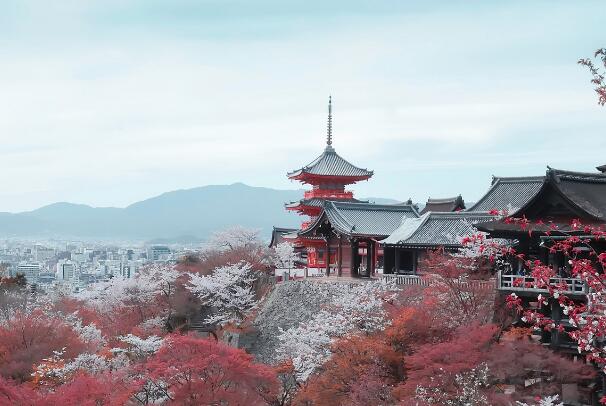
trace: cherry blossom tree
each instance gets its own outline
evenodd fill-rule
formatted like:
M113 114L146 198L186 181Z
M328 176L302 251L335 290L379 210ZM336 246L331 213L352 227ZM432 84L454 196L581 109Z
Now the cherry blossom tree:
M259 229L251 229L240 226L234 226L214 233L209 240L210 247L222 251L226 250L233 251L242 248L252 248L260 244Z
M592 76L591 82L595 87L595 91L598 95L598 103L603 106L606 105L606 82L605 78L606 74L606 48L600 48L594 52L594 61L588 58L580 59L578 63L588 68Z
M383 329L388 323L387 313L383 307L384 303L392 299L395 287L381 282L367 282L352 287L342 284L335 284L332 301L326 308L318 312L311 320L300 325L281 332L279 337L280 345L277 350L277 355L283 359L291 359L298 379L304 381L332 355L331 344L338 338L353 332L359 332L368 333Z
M279 268L291 270L293 268L294 264L299 258L299 254L295 252L294 247L291 243L287 242L283 242L274 247L275 259L275 266Z
M559 402L559 397L558 395L554 395L552 396L548 396L537 399L537 403L531 404L529 404L521 402L516 402L516 406L564 406L563 402Z
M600 226L585 224L575 219L564 229L555 224L538 221L534 223L525 218L507 218L506 221L511 224L517 224L520 228L529 232L539 229L548 237L546 242L551 253L560 253L568 260L571 276L580 280L587 286L587 303L576 300L569 296L569 288L567 284L560 281L553 268L538 261L527 260L522 254L515 254L518 259L524 261L525 265L530 271L531 281L522 278L514 280L514 284L536 289L543 292L537 295L537 302L542 307L553 301L560 307L564 316L563 323L546 316L540 311L524 309L521 298L513 293L506 298L507 304L522 314L521 320L537 328L569 335L577 344L579 353L584 354L587 360L602 366L602 370L606 372L606 349L602 343L606 336L606 274L606 253L596 251L594 244L606 241L606 231ZM564 323L568 323L576 328L571 331L565 329ZM600 400L606 404L606 396Z
M163 344L163 338L156 336L151 336L146 338L142 338L132 334L127 334L129 335L119 337L119 340L126 346L114 348L110 351L114 354L119 354L123 353L127 355L132 359L143 359L157 352Z
M211 275L203 276L192 274L187 287L193 293L199 298L202 304L214 310L213 314L206 318L206 323L213 324L241 323L245 317L257 304L253 287L256 277L251 265L244 262L217 268Z
M113 327L114 333L123 334L135 326L148 321L162 319L164 327L168 330L172 330L171 320L174 312L174 303L177 292L178 278L187 278L186 274L181 273L169 265L161 264L156 264L142 268L139 273L133 278L114 277L108 280L89 285L87 288L76 294L75 298L97 311L100 317L107 319L105 324ZM121 321L126 322L125 326L121 325Z

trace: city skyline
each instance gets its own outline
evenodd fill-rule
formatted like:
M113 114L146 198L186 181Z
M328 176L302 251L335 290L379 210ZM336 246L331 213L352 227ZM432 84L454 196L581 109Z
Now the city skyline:
M332 93L334 113L334 146L338 153L357 166L374 170L374 178L355 187L355 195L417 200L461 194L468 201L475 201L488 188L490 176L543 175L546 166L587 172L606 162L603 112L597 104L587 71L575 63L602 45L599 40L606 11L596 2L577 4L562 2L512 2L505 5L494 2L439 3L440 7L400 2L368 2L285 4L280 2L228 3L177 1L166 7L160 2L126 1L45 4L9 1L0 6L0 28L5 63L0 68L0 84L3 88L0 154L2 158L0 211L21 212L62 201L105 207L120 207L173 190L239 182L282 190L302 188L286 178L286 172L301 166L322 152L325 140L327 97ZM594 146L576 153L570 137Z

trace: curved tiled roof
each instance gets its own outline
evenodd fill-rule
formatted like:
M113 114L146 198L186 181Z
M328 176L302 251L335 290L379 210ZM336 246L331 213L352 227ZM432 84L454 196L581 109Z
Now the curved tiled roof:
M324 206L323 213L304 233L311 232L321 222L325 219L329 221L332 227L338 232L347 235L356 236L385 237L391 234L402 222L404 218L417 218L419 215L415 207L411 205L400 204L394 205L384 205L365 203L358 203L327 201Z
M548 182L554 185L560 192L564 196L571 202L591 216L602 221L606 221L606 173L589 173L566 171L549 168L547 172Z
M297 231L297 229L290 228L276 227L274 225L272 232L271 240L269 246L269 247L273 247L285 241L284 238L287 235L293 233Z
M461 247L460 238L466 236L470 235L476 232L474 225L481 222L485 222L496 218L495 216L485 212L427 212L422 217L415 219L404 219L401 225L388 237L381 242L386 245L393 245L411 247Z
M536 195L543 185L545 179L544 175L534 177L494 177L490 188L480 200L467 210L469 212L486 212L492 210L504 210L515 211L523 206L527 203Z
M349 177L358 180L367 179L373 175L373 171L356 167L340 156L336 152L332 146L328 145L322 154L309 164L286 175L292 179L303 179L305 175L320 176L328 176Z
M435 199L429 198L425 206L421 212L423 214L429 211L436 212L452 212L458 210L465 209L465 204L463 199L461 195L457 195L459 196L449 198L445 198Z

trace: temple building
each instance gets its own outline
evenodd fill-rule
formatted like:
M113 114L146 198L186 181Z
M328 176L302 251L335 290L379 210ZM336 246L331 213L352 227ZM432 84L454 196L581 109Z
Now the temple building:
M581 223L606 227L606 172L589 173L566 171L548 168L545 176L531 198L522 203L511 217L526 218L530 225L525 229L504 219L494 220L475 225L480 230L486 232L493 238L503 238L516 241L516 251L525 255L526 260L538 260L552 267L556 276L550 279L550 283L566 286L566 294L575 300L582 302L586 302L588 290L584 282L572 276L568 259L561 252L551 252L550 247L553 242L571 235L582 237L590 245L574 248L580 259L585 255L594 263L599 272L604 272L599 263L591 256L589 247L599 253L606 251L606 241L587 234L584 230L572 229L571 222L577 218ZM499 271L497 278L497 288L504 296L514 292L522 299L524 308L536 308L536 298L539 293L547 293L547 289L535 287L534 282L524 262L516 258L511 258L507 267ZM566 334L555 329L550 332L542 331L542 341L560 349L567 349L572 353L577 352L577 344ZM557 300L550 299L549 306L542 306L542 311L556 321L566 319ZM551 229L550 224L556 225L557 229ZM567 331L573 327L565 324Z
M355 166L337 154L333 146L332 131L332 103L329 97L327 136L325 148L321 155L308 164L287 174L288 178L312 186L311 190L306 191L302 200L286 204L286 209L295 211L307 217L298 231L283 237L306 250L308 268L329 275L373 276L377 267L381 267L382 253L377 241L387 236L397 228L404 217L419 217L418 211L411 204L397 205L378 205L360 201L355 199L352 191L346 190L347 186L373 177L373 171Z
M315 254L315 267L322 267L327 275L362 277L370 277L375 276L378 268L383 268L383 251L379 244L380 240L384 239L400 226L405 219L420 217L415 205L405 204L384 205L364 203L325 201L321 214L306 228L298 232L299 239L305 242L311 255Z

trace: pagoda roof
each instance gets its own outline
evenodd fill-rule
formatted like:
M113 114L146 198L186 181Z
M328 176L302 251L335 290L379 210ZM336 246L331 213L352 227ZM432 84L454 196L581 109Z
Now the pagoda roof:
M435 199L429 198L425 206L421 212L423 214L430 211L435 212L452 212L465 209L465 204L463 199L461 195L457 195L459 196L448 198L443 198Z
M353 181L369 179L373 174L373 171L357 167L353 165L336 153L335 149L331 145L327 145L323 153L306 166L288 173L287 176L292 179L301 180L311 177L331 177L348 178Z
M535 196L541 188L545 180L545 176L515 177L493 177L490 188L482 198L466 211L473 212L485 212L493 210L497 210L501 211L506 210L511 214L523 206Z
M322 213L308 228L299 234L303 236L313 233L317 227L327 220L336 232L350 236L385 237L391 234L402 222L403 218L415 218L419 217L419 213L413 205L400 204L394 205L384 205L368 203L357 203L347 202L325 201Z
M435 248L439 247L454 248L461 248L461 238L473 234L477 231L473 224L489 221L497 217L486 212L460 212L427 212L419 218L405 218L400 226L388 237L382 241L382 244L413 248Z

